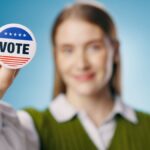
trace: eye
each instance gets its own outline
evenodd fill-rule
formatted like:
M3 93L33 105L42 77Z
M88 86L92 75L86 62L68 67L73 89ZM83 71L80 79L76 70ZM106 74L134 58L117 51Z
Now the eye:
M90 44L88 47L88 50L93 51L98 51L102 49L102 44L98 43L92 43L94 44Z
M62 49L63 53L68 54L74 53L73 52L73 48L71 47L65 47Z

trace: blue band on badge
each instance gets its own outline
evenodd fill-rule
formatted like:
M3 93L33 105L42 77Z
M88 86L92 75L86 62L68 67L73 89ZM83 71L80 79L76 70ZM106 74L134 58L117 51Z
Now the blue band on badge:
M3 30L0 34L0 38L14 39L21 40L27 40L32 41L32 37L24 30L20 28L16 27L10 27L10 28Z

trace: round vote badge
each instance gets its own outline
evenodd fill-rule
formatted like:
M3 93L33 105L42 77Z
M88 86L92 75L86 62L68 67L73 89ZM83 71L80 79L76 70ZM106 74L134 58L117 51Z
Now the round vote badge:
M33 33L26 27L22 25L18 24L9 24L2 26L0 29L0 64L5 67L7 68L14 69L18 69L23 67L29 63L32 59L33 58L36 51L36 42Z

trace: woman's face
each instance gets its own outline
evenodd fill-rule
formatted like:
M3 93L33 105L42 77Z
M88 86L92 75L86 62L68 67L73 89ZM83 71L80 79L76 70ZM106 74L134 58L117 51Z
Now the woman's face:
M87 22L75 19L69 19L65 21L58 27L55 40L56 40L56 45L55 49L56 53L56 64L59 72L63 80L66 85L67 91L70 90L76 94L85 95L89 95L99 93L108 83L111 77L112 73L112 67L114 59L114 51L109 39L106 36L101 28L97 26Z

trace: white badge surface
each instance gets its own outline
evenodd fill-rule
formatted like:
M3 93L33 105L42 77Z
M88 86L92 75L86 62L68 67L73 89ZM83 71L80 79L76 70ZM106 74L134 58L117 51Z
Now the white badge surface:
M0 29L0 64L6 67L7 68L14 69L18 69L23 67L29 63L31 61L35 54L36 50L36 41L34 36L32 32L26 27L22 25L18 24L9 24L2 26Z

